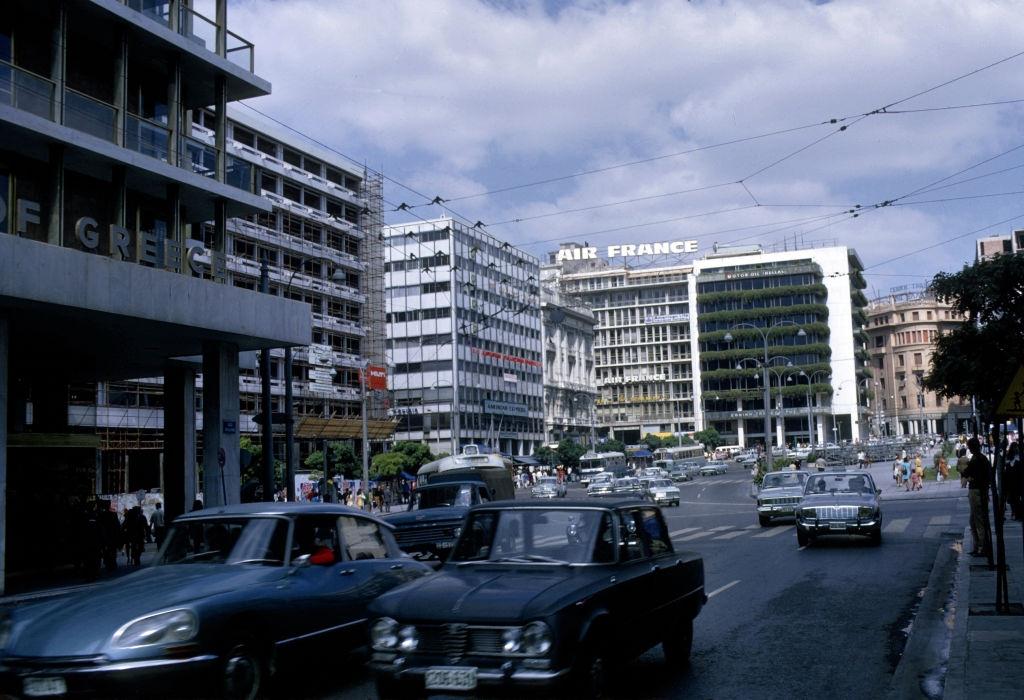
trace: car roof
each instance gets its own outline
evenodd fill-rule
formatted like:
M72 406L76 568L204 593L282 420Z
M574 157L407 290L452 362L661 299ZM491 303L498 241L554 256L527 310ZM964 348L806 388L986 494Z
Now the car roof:
M293 516L301 514L338 514L359 515L376 519L365 511L339 504L331 503L262 502L222 505L189 512L181 515L175 520L183 520L216 516L249 515L276 515Z
M591 499L559 499L558 503L540 503L534 500L521 499L493 501L472 506L469 511L522 508L543 509L547 510L558 509L576 510L581 509L596 509L609 510L644 505L651 507L650 503L634 499Z

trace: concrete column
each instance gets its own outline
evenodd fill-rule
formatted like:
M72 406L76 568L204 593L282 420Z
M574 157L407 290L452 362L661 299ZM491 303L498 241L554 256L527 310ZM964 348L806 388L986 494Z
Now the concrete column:
M9 333L9 324L6 318L0 317L0 596L4 593L6 574L6 515L7 473L7 433L9 365L10 344Z
M127 205L127 180L126 167L118 165L112 168L111 196L112 208L112 214L111 221L116 225L126 227L134 231L136 222L132 221L130 226L127 220L128 216Z
M226 139L227 123L226 110L227 106L225 78L218 74L215 80L215 119L216 181L224 183L226 174Z
M66 63L67 31L67 11L65 3L61 0L57 9L57 19L52 33L51 52L51 68L50 77L55 86L53 118L57 123L63 123L63 110Z
M49 150L49 158L50 180L51 186L49 196L49 209L46 213L47 235L47 243L58 246L62 245L63 237L63 230L64 164L65 148L60 145L50 145Z
M204 505L208 507L240 503L240 475L238 421L239 417L238 366L238 349L236 345L227 343L211 343L204 347L203 360L203 429Z
M170 76L168 84L168 94L167 99L169 140L168 161L170 165L178 165L179 159L181 104L181 71L180 60L176 59L171 62L170 69ZM171 7L172 17L176 8Z
M214 224L215 238L213 250L219 253L227 253L227 227L226 202L222 199L217 199L214 204L215 208L214 215Z
M227 39L226 33L227 29L227 0L216 0L216 22L217 26L216 35L216 53L222 57L226 57Z
M126 32L122 31L118 33L115 60L114 91L114 105L116 109L115 122L115 143L121 146L125 145L126 114L129 103L129 98L127 85L128 79L128 41Z
M166 369L164 375L164 453L163 457L164 507L167 521L190 510L198 488L196 473L196 434L195 401L196 371L190 367L172 366Z

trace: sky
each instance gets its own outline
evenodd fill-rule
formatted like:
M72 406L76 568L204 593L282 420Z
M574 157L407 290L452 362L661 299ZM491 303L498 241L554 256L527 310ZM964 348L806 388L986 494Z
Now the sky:
M798 0L646 0L633 2L592 0L231 0L229 28L255 44L257 74L272 82L273 94L244 103L384 175L386 221L396 223L449 215L468 223L483 221L489 233L541 257L566 240L597 245L697 239L701 256L718 243L783 247L836 244L854 247L867 267L868 292L884 294L896 286L925 283L938 271L955 271L973 260L975 239L1024 227L1024 54L1024 4L978 0L856 0L820 3Z

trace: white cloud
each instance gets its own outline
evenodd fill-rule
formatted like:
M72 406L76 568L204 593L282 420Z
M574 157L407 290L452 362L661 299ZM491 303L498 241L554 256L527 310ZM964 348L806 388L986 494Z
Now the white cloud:
M1009 3L915 2L704 2L568 3L556 13L545 13L542 3L487 4L471 0L367 2L245 0L231 5L231 28L256 43L258 72L274 83L274 95L258 102L261 109L351 154L381 163L386 174L427 194L449 198L868 111L930 87L1020 50L1023 31L1018 6ZM871 203L898 196L1022 142L1020 109L1011 107L873 116L747 181L758 201L770 203ZM538 187L451 203L469 218L493 222L738 180L837 127L825 126ZM1014 214L1011 200L988 199L965 203L886 209L831 228L839 242L856 246L869 265ZM752 200L741 187L722 188L492 228L493 233L518 243L586 235L594 231L748 205ZM905 103L900 109L1024 98L1024 59L1017 59ZM715 231L813 215L819 210L760 208L629 230L628 236L654 239L673 233L711 236ZM908 261L916 274L957 265L970 254L972 237ZM1009 175L973 185L973 193L1015 189ZM990 170L1024 161L1024 152L993 163ZM830 231L817 222L804 225L808 236ZM794 231L786 229L764 237L768 243ZM403 202L412 195L396 190L387 196ZM947 197L966 193L956 188L942 191Z

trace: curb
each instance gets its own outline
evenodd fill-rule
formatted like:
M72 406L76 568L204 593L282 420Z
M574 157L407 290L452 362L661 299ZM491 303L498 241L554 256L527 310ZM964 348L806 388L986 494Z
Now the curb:
M970 575L969 566L970 558L961 544L956 576L956 611L954 625L952 630L947 672L943 696L944 700L966 700L966 673L968 626L970 593ZM969 526L964 529L962 543L967 542L970 530Z
M952 664L949 658L951 633L955 638L955 631L949 629L948 619L951 612L955 615L960 612L956 601L961 600L958 588L962 547L955 540L942 542L938 547L933 565L926 585L921 593L917 611L912 618L910 630L899 662L891 680L886 695L887 700L902 700L908 698L928 698L949 697L940 691Z

